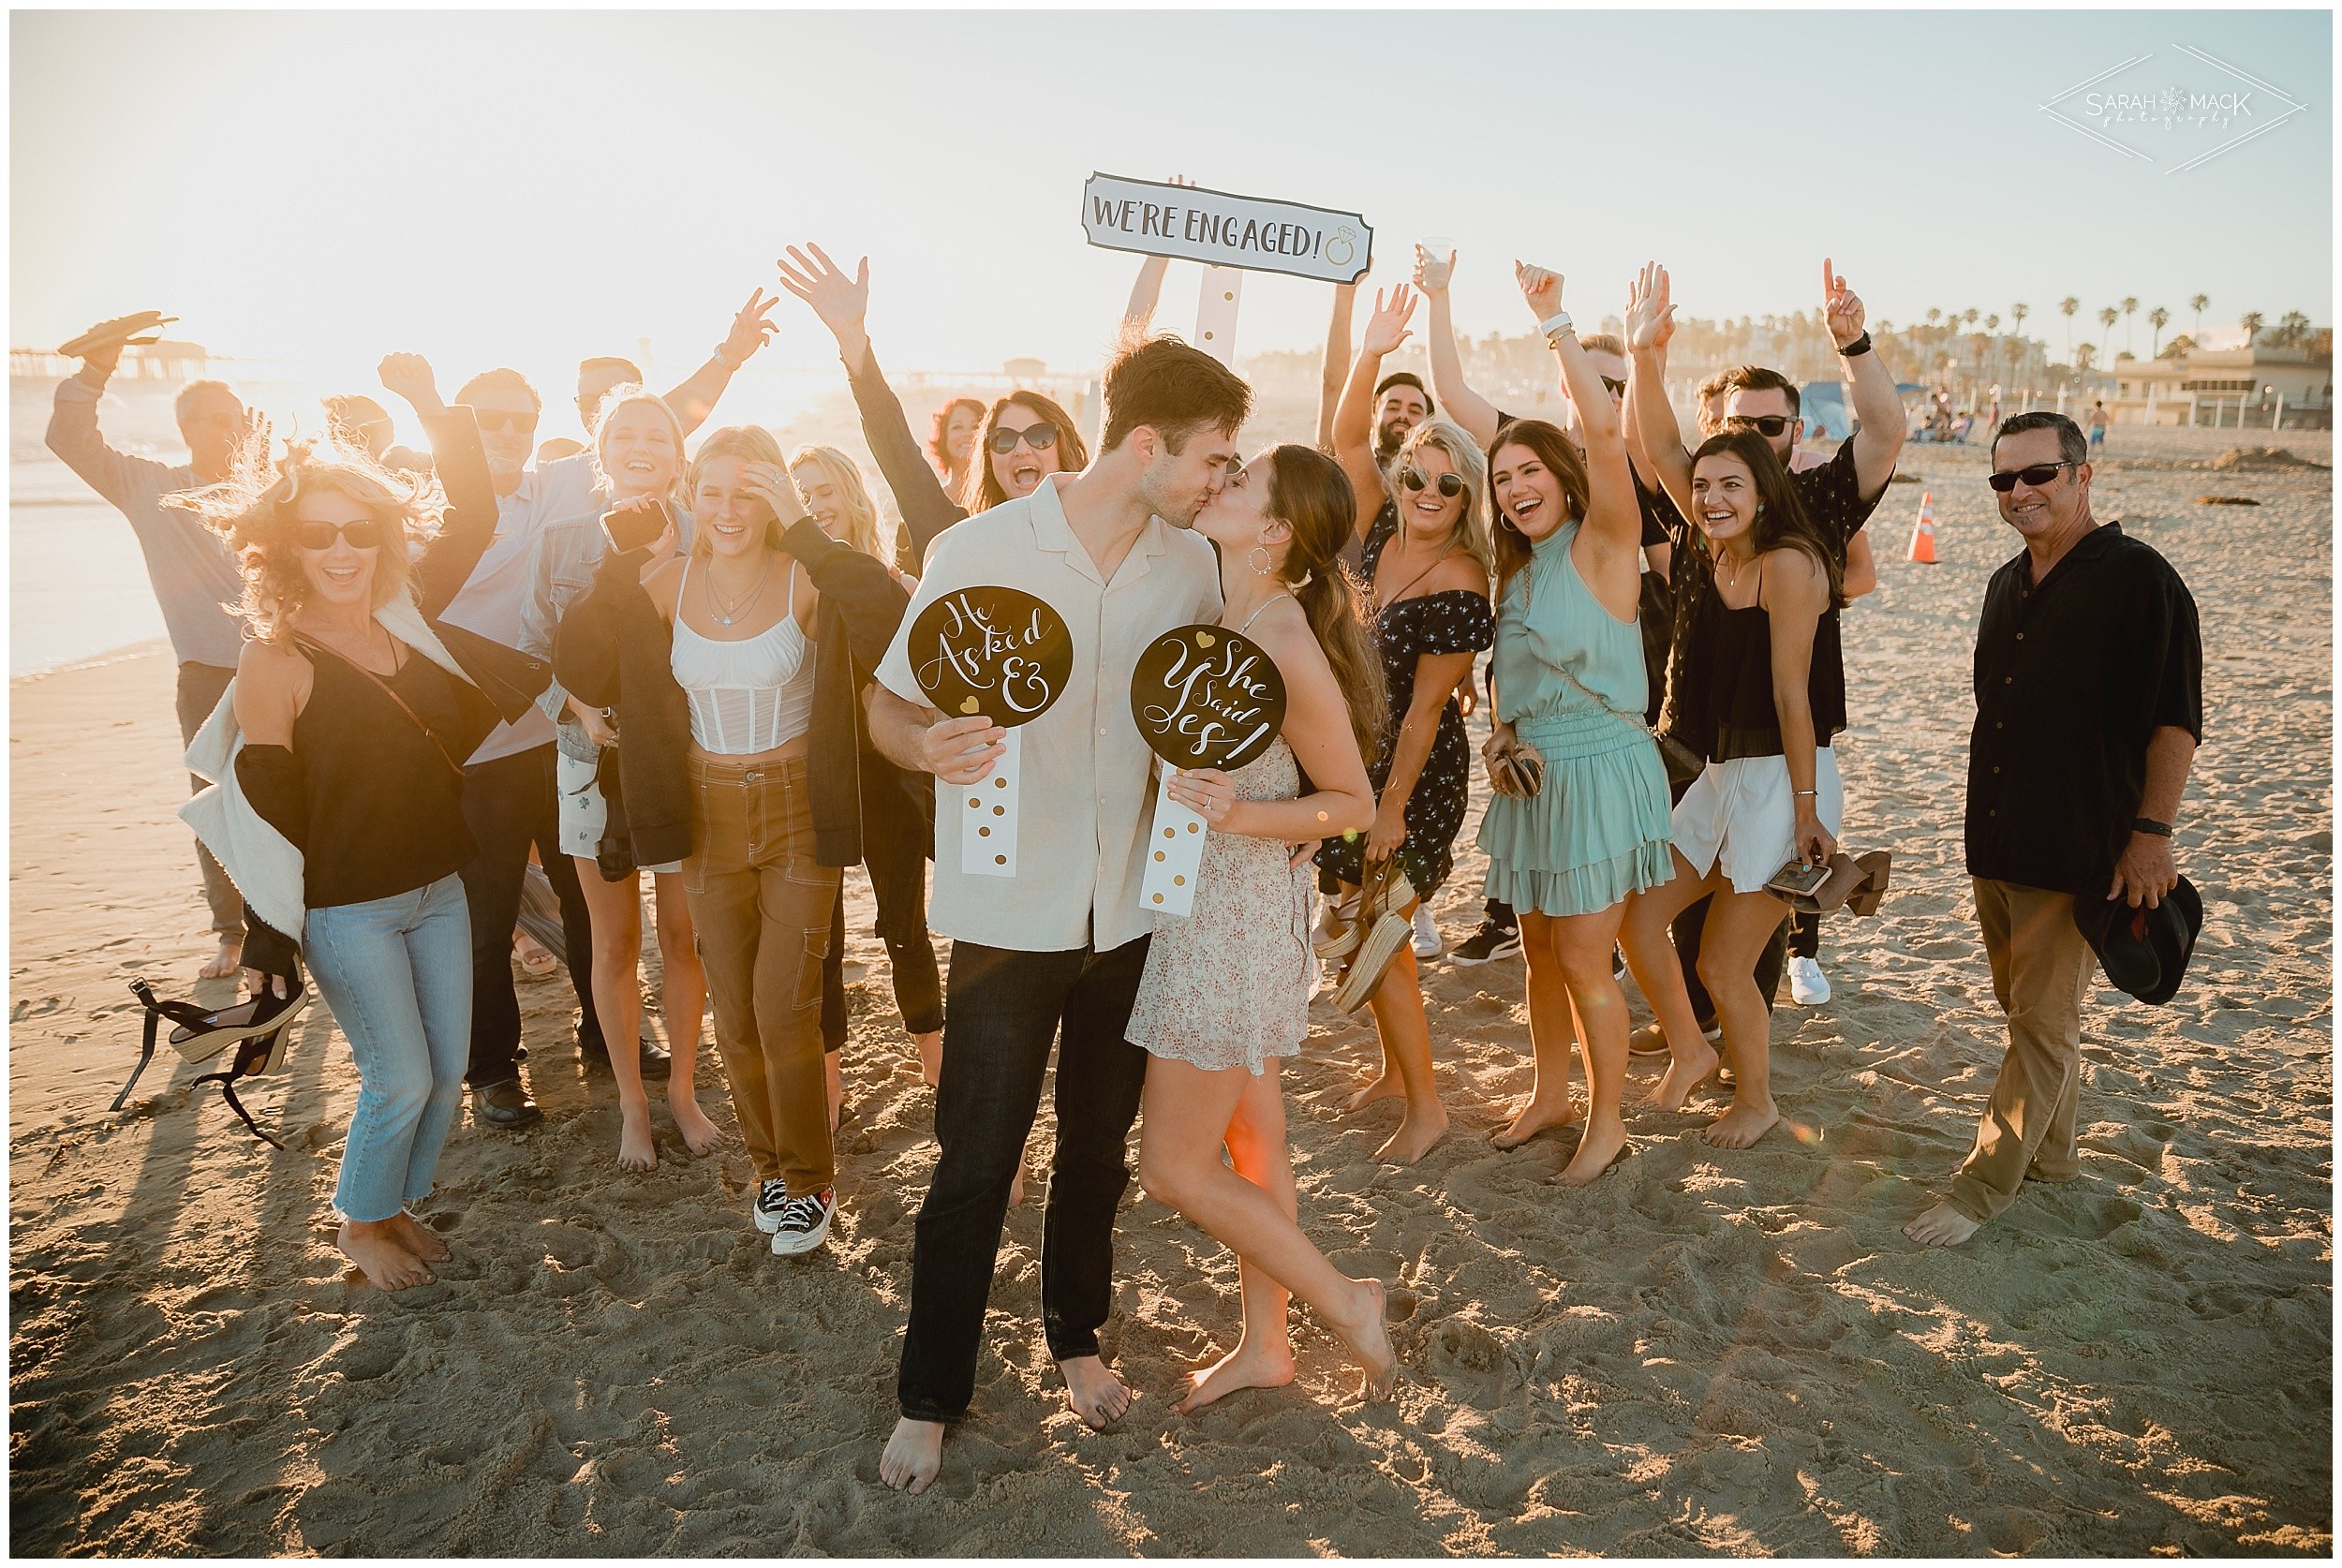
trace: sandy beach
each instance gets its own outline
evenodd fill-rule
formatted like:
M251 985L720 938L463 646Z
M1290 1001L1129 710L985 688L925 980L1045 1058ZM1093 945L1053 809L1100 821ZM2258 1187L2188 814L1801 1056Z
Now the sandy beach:
M1303 1224L1345 1271L1390 1280L1404 1374L1395 1403L1359 1406L1337 1342L1300 1313L1300 1379L1182 1417L1168 1409L1185 1368L1231 1345L1238 1326L1234 1260L1134 1186L1123 1214L1108 1357L1143 1396L1117 1430L1090 1434L1065 1409L1038 1330L1039 1198L1010 1215L973 1405L928 1496L899 1498L876 1482L908 1295L912 1225L933 1160L931 1104L893 1010L865 880L851 880L858 961L837 1227L827 1250L794 1264L771 1258L746 1217L749 1165L735 1143L695 1161L660 1115L660 1170L621 1176L614 1089L566 1049L567 981L523 984L532 1085L549 1120L521 1136L458 1125L424 1217L455 1249L437 1283L392 1296L358 1285L333 1247L328 1200L357 1081L321 1006L250 1103L289 1149L257 1144L167 1048L119 1117L105 1110L137 1056L136 975L184 997L207 946L184 826L168 654L157 644L11 685L10 1549L22 1554L2148 1554L2332 1552L2332 473L2321 466L2206 466L2239 433L2115 430L2097 510L2166 553L2203 614L2207 727L2176 841L2208 914L2187 986L2160 1011L2102 990L2085 1014L2082 1180L2036 1190L1964 1250L1923 1252L1900 1235L1967 1149L2003 1042L1961 858L1970 649L1986 578L2017 546L1993 511L1981 449L1911 447L1873 527L1884 583L1845 620L1852 730L1841 742L1851 846L1895 851L1895 887L1880 918L1824 927L1833 1002L1779 1013L1772 1059L1787 1125L1745 1153L1707 1148L1700 1117L1630 1110L1631 1157L1585 1191L1550 1189L1575 1131L1500 1155L1486 1141L1532 1080L1519 962L1425 970L1438 1072L1454 1129L1416 1168L1375 1164L1397 1103L1341 1115L1374 1037L1322 1002L1287 1085ZM1483 860L1467 852L1435 905L1451 943L1477 923ZM1934 496L1942 565L1902 560L1922 490ZM2325 465L2331 437L2290 432L2273 438ZM700 1097L721 1125L732 1117L711 1062Z

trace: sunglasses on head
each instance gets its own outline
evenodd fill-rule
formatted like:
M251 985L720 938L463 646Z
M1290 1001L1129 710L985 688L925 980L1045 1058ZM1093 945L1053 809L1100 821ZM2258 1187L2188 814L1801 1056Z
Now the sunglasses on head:
M479 428L487 433L533 433L539 422L539 417L533 413L475 408L474 416Z
M296 542L304 550L320 553L332 550L337 536L353 549L363 550L377 547L381 541L381 528L378 523L369 518L339 525L312 521L299 524L295 530Z
M1464 485L1460 477L1452 473L1445 473L1439 476L1436 482L1437 493L1443 497L1452 498L1463 493ZM1404 470L1401 481L1409 491L1419 493L1433 483L1420 469L1411 466Z
M2068 461L2029 466L2018 470L1994 472L1986 481L1996 492L2008 493L2021 481L2030 487L2040 487L2053 480L2060 469L2079 465Z
M1036 451L1053 450L1058 438L1058 429L1051 423L1045 422L1021 430L1004 426L997 427L989 439L989 448L996 454L1006 455L1013 451L1021 441Z
M1768 439L1776 438L1786 432L1793 422L1789 416L1766 416L1727 415L1725 422L1727 428L1753 428Z

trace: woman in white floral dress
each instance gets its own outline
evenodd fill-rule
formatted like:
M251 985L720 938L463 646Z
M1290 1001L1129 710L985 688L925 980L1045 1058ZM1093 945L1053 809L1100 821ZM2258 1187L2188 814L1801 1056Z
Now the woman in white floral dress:
M1374 804L1363 753L1381 734L1382 681L1340 556L1355 510L1350 482L1332 459L1289 443L1232 472L1223 490L1195 517L1194 527L1221 547L1224 602L1222 623L1261 645L1276 664L1288 694L1282 733L1267 753L1231 774L1205 769L1179 773L1169 791L1210 825L1190 916L1159 920L1127 1036L1149 1053L1139 1161L1141 1185L1238 1254L1243 1312L1242 1337L1227 1356L1193 1373L1180 1410L1189 1412L1238 1389L1289 1383L1295 1370L1286 1324L1288 1293L1299 1296L1341 1338L1363 1368L1368 1398L1386 1396L1397 1366L1383 1323L1383 1284L1341 1276L1299 1230L1277 1063L1300 1048L1314 968L1308 940L1309 865L1294 850L1372 825Z

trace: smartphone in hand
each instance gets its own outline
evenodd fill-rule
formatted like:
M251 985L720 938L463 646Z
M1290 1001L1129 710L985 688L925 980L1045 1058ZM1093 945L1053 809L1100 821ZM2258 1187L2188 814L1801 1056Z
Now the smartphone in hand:
M624 554L646 548L666 533L673 521L665 503L655 497L643 497L628 501L604 513L601 520L603 530L613 551Z

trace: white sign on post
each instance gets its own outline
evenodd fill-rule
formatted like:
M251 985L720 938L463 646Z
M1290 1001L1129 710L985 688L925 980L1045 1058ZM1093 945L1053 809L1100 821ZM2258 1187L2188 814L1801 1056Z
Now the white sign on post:
M1093 173L1085 185L1082 222L1089 243L1100 247L1195 261L1213 267L1275 272L1338 284L1354 283L1367 273L1371 260L1372 230L1361 215L1297 203L1247 197L1196 187Z

